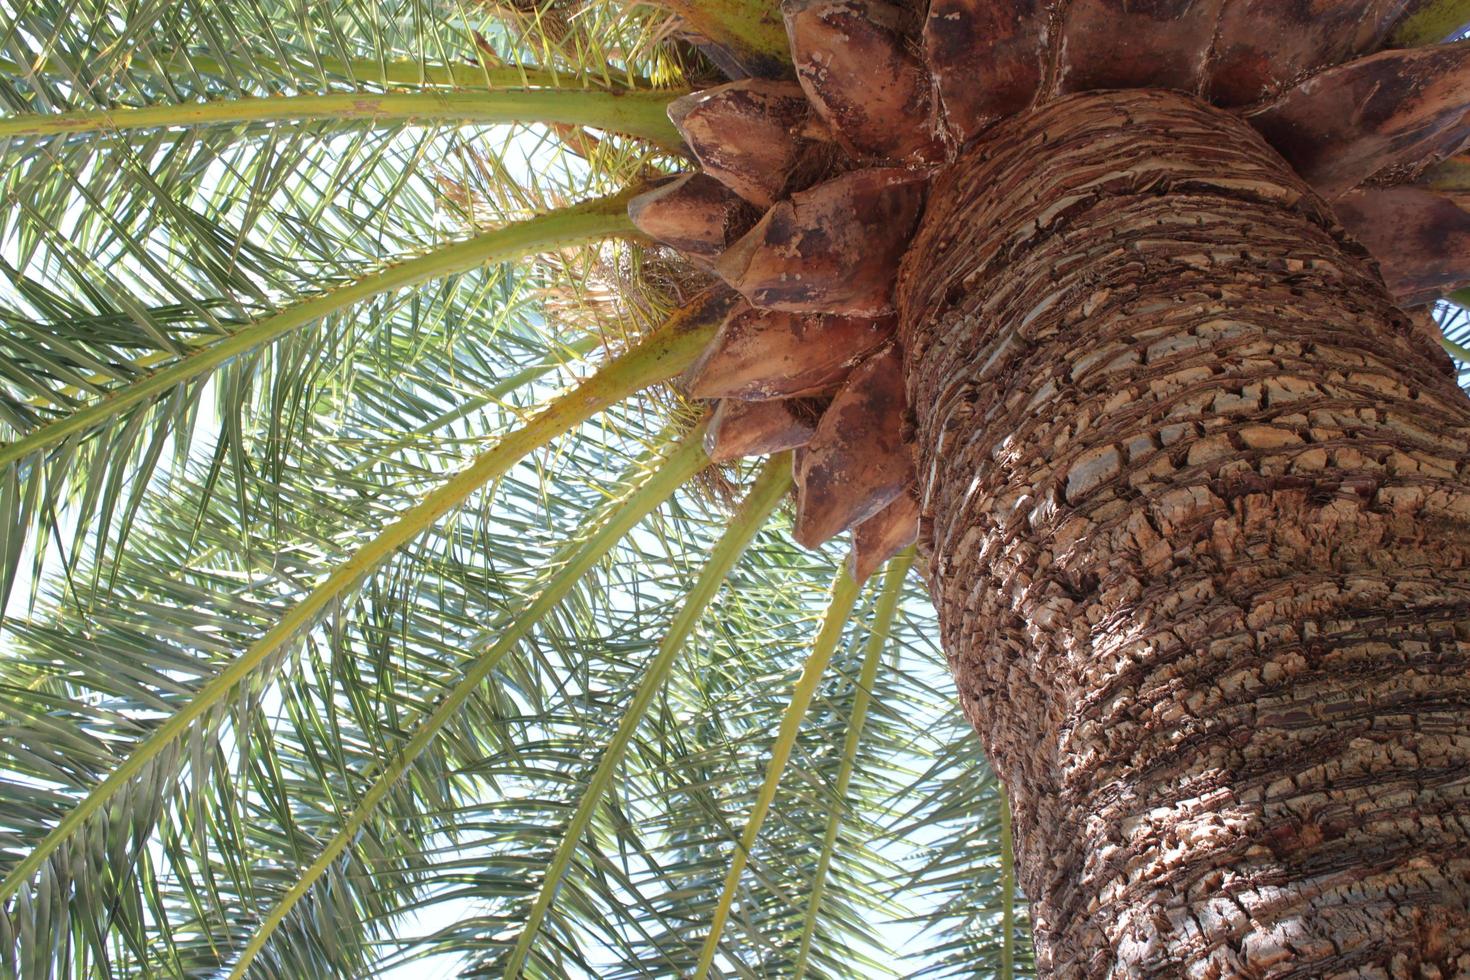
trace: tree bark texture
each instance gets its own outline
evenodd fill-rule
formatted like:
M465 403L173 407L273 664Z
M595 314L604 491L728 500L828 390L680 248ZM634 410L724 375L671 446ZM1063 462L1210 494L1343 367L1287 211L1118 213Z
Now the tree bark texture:
M1058 977L1468 977L1470 965L1470 407L1443 352L1392 302L1366 253L1343 234L1329 207L1244 123L1183 96L1138 90L1064 97L997 125L936 183L900 282L900 330L916 434L930 582L962 703L1013 798L1020 879L1032 901L1043 974Z

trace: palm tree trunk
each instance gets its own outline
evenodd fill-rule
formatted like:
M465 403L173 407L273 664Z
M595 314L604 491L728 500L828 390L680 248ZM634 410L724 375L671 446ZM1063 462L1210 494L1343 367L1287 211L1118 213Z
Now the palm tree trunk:
M918 446L931 584L960 697L1012 797L1020 882L1032 899L1041 972L1056 977L1470 977L1470 406L1434 339L1391 302L1374 268L1318 199L1245 124L1180 95L1134 91L1067 97L995 127L935 189L901 282L901 323Z

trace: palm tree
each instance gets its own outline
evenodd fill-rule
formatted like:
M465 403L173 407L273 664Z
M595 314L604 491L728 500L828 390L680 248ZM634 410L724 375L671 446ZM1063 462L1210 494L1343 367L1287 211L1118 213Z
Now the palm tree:
M0 596L6 596L0 956L10 974L344 976L445 956L468 972L512 976L1026 974L1032 905L1037 971L1053 976L1453 976L1470 972L1463 773L1469 759L1466 463L1470 410L1449 360L1466 325L1428 306L1468 284L1470 42L1449 42L1470 18L1464 0L1348 0L1311 6L1236 0L934 0L926 8L868 0L611 3L29 3L5 13L4 336L0 341ZM909 582L916 540L933 607Z

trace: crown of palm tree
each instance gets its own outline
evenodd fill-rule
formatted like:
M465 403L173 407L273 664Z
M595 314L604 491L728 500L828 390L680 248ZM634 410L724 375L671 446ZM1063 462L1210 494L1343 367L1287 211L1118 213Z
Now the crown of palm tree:
M906 580L918 516L891 316L894 284L929 183L999 121L1034 103L1102 87L1180 87L1246 118L1327 198L1405 303L1427 303L1467 282L1464 142L1470 49L1445 40L1470 18L1463 0L1349 0L1325 16L1303 4L936 1L926 12L861 0L688 3L633 9L603 1L524 4L146 2L22 3L1 14L5 148L0 363L0 589L5 605L0 969L16 974L355 976L437 953L476 973L537 976L1011 974L1029 969L1002 799L945 687L924 598ZM801 549L853 528L850 561ZM921 927L932 931L907 962L892 947Z
M715 456L798 449L796 538L810 547L853 527L855 573L862 577L917 538L919 515L912 449L906 438L901 356L894 341L896 280L919 222L926 185L959 161L987 149L974 144L1001 120L1033 106L1096 90L1146 88L1184 91L1249 121L1319 193L1333 201L1345 226L1377 259L1396 300L1416 307L1470 282L1470 212L1462 208L1467 162L1452 158L1470 136L1470 41L1425 47L1405 47L1453 24L1451 5L1393 0L1314 5L1238 2L1119 3L1114 0L937 0L918 10L880 0L785 0L783 35L771 38L766 60L746 58L756 70L788 50L797 80L750 78L702 90L673 102L669 113L703 169L635 198L629 210L639 228L698 263L708 264L748 302L730 316L691 374L691 393L721 400L711 436Z

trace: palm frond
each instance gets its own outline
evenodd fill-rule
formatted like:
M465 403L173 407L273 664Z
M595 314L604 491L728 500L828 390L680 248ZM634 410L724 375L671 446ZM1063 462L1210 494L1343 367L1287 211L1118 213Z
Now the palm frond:
M766 775L737 847L731 857L719 901L696 968L696 977L703 978L712 966L740 879L780 784L784 769L791 756L799 727L840 640L859 594L858 584L844 565L835 577L828 608L811 653L783 714L766 771Z
M199 722L204 722L247 681L261 683L259 672L268 670L286 651L290 643L365 575L486 484L502 475L519 459L615 403L648 386L672 377L689 365L712 336L718 321L709 311L729 306L725 295L711 293L594 376L538 413L529 423L481 454L472 464L410 508L383 532L362 546L286 614L264 636L210 680L196 695L164 722L61 820L54 830L0 881L0 901L14 895L55 851L136 778L143 777Z
M206 365L243 332L465 243L507 238L593 198L606 201L668 168L660 106L708 63L673 35L668 10L603 1L294 3L34 0L0 16L0 108L20 129L106 123L103 138L15 134L0 147L0 420L10 464L0 470L0 559L31 600L0 627L13 654L0 660L0 851L14 893L0 915L0 970L23 975L352 976L431 961L444 972L498 973L522 955L527 976L681 977L694 969L742 828L751 836L719 963L744 976L958 973L1001 963L1005 893L997 792L965 722L951 706L923 594L895 570L880 596L852 593L852 615L820 632L831 669L799 680L838 555L795 550L775 470L699 478L749 491L772 520L736 517L687 475L689 414L675 392L617 395L671 376L730 301L636 242L568 249L554 236L372 289ZM528 102L580 115L537 118L596 129L599 137L477 113ZM798 689L805 718L774 743L789 761L779 785L769 779L774 730ZM553 424L539 414L563 389L595 396ZM361 106L459 107L395 120ZM627 136L602 109L614 103L640 107ZM649 332L681 306L688 331ZM495 264L512 254L541 254L533 267ZM221 115L208 125L177 125L199 111ZM73 430L18 448L53 424Z
M641 485L625 497L593 534L571 542L547 567L554 571L541 591L525 610L499 630L493 642L477 654L466 674L416 729L402 749L395 754L345 819L337 833L263 921L231 970L231 977L242 977L277 927L348 846L379 803L504 658L567 594L573 585L650 511L661 504L708 462L702 446L703 430L700 426L687 435L675 451L655 458Z
M628 187L657 164L658 152L641 139L601 139L590 156L578 156L547 126L452 125L378 118L372 130L351 119L304 119L289 125L228 125L123 133L100 139L9 139L0 184L0 239L11 289L0 288L7 361L0 383L0 441L15 441L40 426L101 402L110 391L147 382L178 361L306 297L349 285L403 256L426 255L447 241ZM82 4L22 3L6 19L6 55L18 73L0 79L0 104L13 115L173 115L244 104L273 110L314 101L366 106L411 76L520 74L538 43L531 32L508 29L495 9L477 7L449 20L428 3L409 0L391 14L364 2L307 10L287 4ZM316 402L314 385L339 385L342 356L375 349L359 342L408 302L409 332L435 331L401 290L297 328L301 341L219 365L178 387L165 386L73 448L69 442L25 475L4 474L5 568L13 586L25 529L42 546L70 527L89 533L64 544L69 566L89 547L122 547L129 535L132 498L122 488L147 485L156 467L219 417L227 436L246 432L280 405L264 395L300 385L297 413ZM616 48L639 51L646 29L640 16L601 15L574 23L581 67L564 58L529 80L544 90L418 93L444 104L539 97L580 116L619 85L652 83L622 72ZM667 135L661 95L636 93L609 103L613 116L635 116ZM278 468L286 443L229 438L222 451ZM663 83L679 81L675 66L657 58L647 62ZM44 565L45 548L26 552Z
M849 786L853 773L882 654L888 638L905 578L913 565L914 553L911 548L890 561L885 573L880 597L875 608L860 674L858 678L848 729L843 746L841 764L832 792L831 810L822 842L793 973L795 980L805 975L837 839Z
M1457 37L1470 23L1470 3L1465 0L1427 0L1427 2L1411 4L1409 8L1410 12L1396 27L1391 38L1391 44L1396 47L1411 48L1442 42Z
M791 487L791 462L789 454L778 454L766 464L720 542L714 548L698 579L694 582L647 671L616 732L603 753L548 868L541 887L505 965L506 975L519 975L533 947L542 922L575 851L608 790L627 747L665 681L676 657L729 571Z
M475 541L486 515L436 530L443 542L426 551L416 548L368 581L359 597L339 609L332 621L309 635L305 662L287 661L275 690L286 702L269 729L247 726L248 738L241 735L240 719L265 708L273 698L249 698L227 716L236 720L213 742L230 758L240 750L270 766L254 768L237 788L230 764L201 764L198 753L211 754L208 740L195 740L186 756L196 773L178 788L193 794L157 831L168 846L165 865L176 869L171 879L148 886L161 890L158 904L170 914L141 920L140 934L154 937L139 948L158 951L178 945L184 957L217 956L230 949L235 931L250 925L239 918L238 909L270 891L291 867L306 864L314 850L310 840L324 830L329 837L340 800L351 796L341 783L373 768L373 759L389 757L404 713L429 712L442 685L456 680L456 668L481 626L471 609L511 593L514 568L479 569ZM155 639L154 621L167 610L210 609L209 595L229 595L228 577L199 577L203 569L186 574L197 585L192 594L156 571L162 565L144 554L141 567L128 567L123 582L149 586L134 602L114 593L117 609L93 620L91 645L79 645L77 637L64 630L23 629L23 638L36 652L25 661L40 671L40 684L76 685L85 677L94 695L128 715L160 716L189 693L155 675L137 675L142 664L171 664L174 671L187 670L191 676L208 676L210 653L218 658L221 646L245 645L250 633L218 634L222 616L201 617L197 630L182 628ZM521 537L547 519L536 496L503 481L494 497L498 524L524 516L532 525L519 524ZM281 582L266 579L249 591L261 593L267 603L239 621L239 627L262 629L276 613ZM302 965L345 962L322 951L321 942L295 935L286 946ZM243 866L206 864L198 872L194 849L202 846L205 854L258 855ZM321 681L343 672L350 700L322 705ZM445 770L445 757L436 751L421 762L422 778L434 785ZM366 908L384 911L407 885L399 884L379 895L370 888ZM392 629L391 619L404 614L416 623L433 611L434 629ZM536 575L550 555L534 548L514 561ZM101 754L66 754L67 761L80 766L93 757L104 770L114 762L104 743ZM57 929L89 921L88 914L52 916L42 924ZM203 921L208 928L193 928L182 909L220 909ZM301 500L301 520L315 517L330 497ZM106 731L100 718L78 718L79 734ZM86 909L107 895L74 895L73 902ZM64 811L66 795L49 797L45 812ZM390 654L398 642L413 654L400 665ZM368 614L358 641L353 623L357 608ZM191 515L182 507L175 518L186 535ZM239 816L239 825L210 826L214 818ZM601 482L589 483L593 503L605 495ZM145 726L141 717L123 726L123 736ZM20 799L35 798L34 791L8 802L4 812L13 814ZM368 927L343 927L343 942ZM587 492L567 502L571 508L586 506ZM283 839L273 828L284 826L301 828ZM326 662L316 656L321 642L333 652ZM211 892L190 896L186 889L202 887L208 881ZM130 646L128 638L151 641L149 647ZM159 655L176 644L184 647L165 659ZM33 740L12 728L19 745ZM201 948L201 937L208 937L215 954ZM511 510L504 507L507 495L520 502ZM166 601L148 594L165 589ZM472 561L451 560L458 551ZM32 767L37 776L50 777L51 773ZM346 520L362 520L360 509ZM119 888L129 880L126 876L115 879ZM34 825L42 830L49 816ZM58 948L43 938L42 947ZM611 445L605 432L600 445ZM190 661L203 653L203 664ZM278 552L289 561L290 550Z

